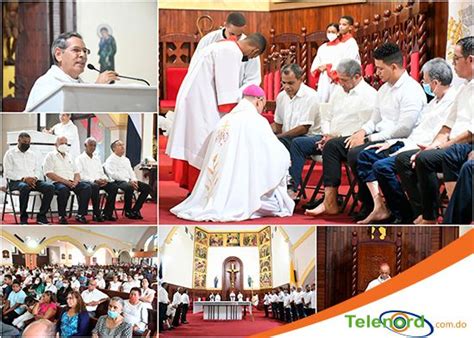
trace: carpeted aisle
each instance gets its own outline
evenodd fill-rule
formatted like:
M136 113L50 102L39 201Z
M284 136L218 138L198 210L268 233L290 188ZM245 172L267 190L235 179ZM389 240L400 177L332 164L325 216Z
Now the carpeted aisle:
M172 225L177 224L197 224L203 222L195 222L179 219L169 211L174 206L178 204L186 198L188 191L179 187L177 183L173 181L172 164L172 160L164 153L166 145L166 137L160 135L159 142L159 202L159 210L160 224ZM262 222L266 224L322 224L349 224L353 223L350 216L348 216L348 211L349 207L346 208L345 214L315 218L304 215L304 211L300 206L307 202L303 199L297 206L293 216L284 218L274 217L269 217L239 222L229 222L223 224L262 224ZM321 165L317 165L308 185L316 185L317 181L321 174L322 169ZM347 183L343 176L343 184L340 188L340 192L343 193L348 189ZM307 190L308 199L313 191ZM304 175L310 165L306 165Z
M187 319L190 324L182 324L178 327L169 331L167 330L159 334L161 338L179 336L196 337L212 336L217 337L244 337L277 327L285 324L269 318L265 318L263 311L253 310L254 320L253 322L248 314L245 320L237 321L203 321L203 313L193 314L188 311Z

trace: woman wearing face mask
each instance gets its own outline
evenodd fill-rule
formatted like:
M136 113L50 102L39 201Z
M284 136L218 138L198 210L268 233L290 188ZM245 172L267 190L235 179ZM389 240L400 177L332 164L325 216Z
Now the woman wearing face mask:
M132 338L132 326L128 323L124 321L122 314L124 306L124 300L118 297L112 297L109 303L108 311L107 315L101 316L98 320L96 325L92 332L92 337L95 338Z
M90 318L80 294L78 291L72 291L67 294L67 306L60 315L60 319L57 323L57 330L60 337L68 338L71 337L81 337L90 335L89 324L89 320Z
M32 312L36 320L43 319L53 320L56 314L58 308L56 302L55 295L50 291L45 291L42 295L39 302L35 306Z
M341 60L341 50L338 46L339 42L338 36L339 30L339 25L336 23L330 23L326 29L326 34L328 41L320 46L317 51L317 55L313 61L310 72L316 75L319 73L319 80L317 86L317 91L321 102L328 102L331 93L337 84L333 84L329 76L329 72L337 67L338 62Z
M42 295L44 293L45 289L45 285L42 281L40 277L35 277L34 280L33 284L29 287L28 292L30 294L34 295L38 297Z
M67 297L70 292L73 291L71 287L71 283L70 280L66 279L64 279L62 285L62 286L58 291L57 295L58 303L63 306L67 304Z

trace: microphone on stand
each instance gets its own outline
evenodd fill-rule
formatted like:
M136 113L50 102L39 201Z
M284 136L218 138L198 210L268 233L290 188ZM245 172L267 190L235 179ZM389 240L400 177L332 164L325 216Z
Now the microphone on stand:
M130 77L122 75L117 75L118 77L132 80L139 81L143 82L149 86L151 86L149 82L144 79L132 77ZM96 71L100 73L100 71L91 64L87 64L87 67L88 69Z

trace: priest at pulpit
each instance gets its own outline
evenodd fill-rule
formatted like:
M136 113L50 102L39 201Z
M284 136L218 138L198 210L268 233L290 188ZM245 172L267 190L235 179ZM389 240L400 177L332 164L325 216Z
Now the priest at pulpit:
M81 35L75 32L67 32L59 35L54 41L51 48L52 59L54 63L46 73L36 80L29 94L25 110L29 111L41 101L47 97L53 91L65 83L84 83L80 76L84 71L90 51L86 46ZM105 71L99 75L96 81L97 84L108 84L118 80L118 74L113 71Z

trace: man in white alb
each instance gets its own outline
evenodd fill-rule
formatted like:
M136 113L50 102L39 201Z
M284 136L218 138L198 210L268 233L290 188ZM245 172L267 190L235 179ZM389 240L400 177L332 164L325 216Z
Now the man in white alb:
M366 291L371 289L385 282L391 278L390 275L390 268L388 264L383 262L380 266L379 275L379 277L375 279L370 282L369 283L366 289Z
M241 97L240 80L240 69L243 57L253 58L263 53L266 47L266 39L260 33L254 33L239 41L222 41L207 46L195 55L177 95L175 114L168 141L166 152L172 159L187 161L190 180L187 183L187 188L191 191L197 178L197 171L201 170L207 147L208 137L213 132L221 117L232 109Z
M217 42L230 39L235 41L245 39L246 36L243 32L246 26L246 18L242 13L236 12L232 12L227 17L224 27L207 34L200 40L195 51L195 55L202 49L211 44ZM260 85L261 83L261 73L260 58L258 57L246 60L242 60L240 71L240 81L239 85L242 90L251 84Z
M76 165L82 180L89 182L91 186L91 198L93 206L93 220L99 222L103 222L104 220L115 221L116 219L113 215L118 188L115 182L109 182L109 179L105 173L100 159L94 155L96 148L97 142L94 137L89 137L84 144L85 150L76 160ZM106 203L103 211L100 210L100 190L104 190L107 194L106 199Z
M80 155L80 143L78 129L76 125L72 122L71 118L71 114L65 113L60 113L59 118L60 122L55 125L50 129L44 129L43 132L49 133L53 134L57 136L64 136L67 138L70 145L70 149L69 151L72 157L75 158Z
M51 183L42 181L43 175L41 165L33 152L30 148L31 138L29 134L25 132L21 132L18 136L18 141L17 146L8 150L5 154L3 159L4 175L8 182L10 191L19 191L20 213L20 224L28 224L28 215L27 211L29 196L31 191L38 191L42 193L41 206L37 218L37 224L48 224L49 222L46 216L47 211L49 210L51 201L54 195L54 187Z
M83 83L80 76L84 71L87 61L87 57L90 52L86 47L81 35L75 32L67 32L59 35L53 42L51 49L52 59L54 63L46 73L36 80L29 94L26 106L25 111L30 111L34 108L51 94L65 83ZM105 71L99 75L96 81L97 84L107 84L119 79L114 71Z
M265 105L264 90L254 84L244 89L244 97L231 112L222 118L209 139L209 145L200 174L195 188L187 199L177 206L171 209L171 212L181 218L196 221L239 221L266 216L276 216L283 217L293 215L294 203L287 193L286 184L286 177L290 163L289 154L273 133L266 119L260 115Z
M125 147L123 141L117 140L111 144L111 149L113 152L107 159L104 165L105 172L110 178L114 180L117 187L124 191L124 201L125 217L132 219L144 219L140 211L149 194L152 190L150 186L144 182L138 181L132 167L129 159L125 155ZM132 208L132 198L135 190L139 192L139 194Z

